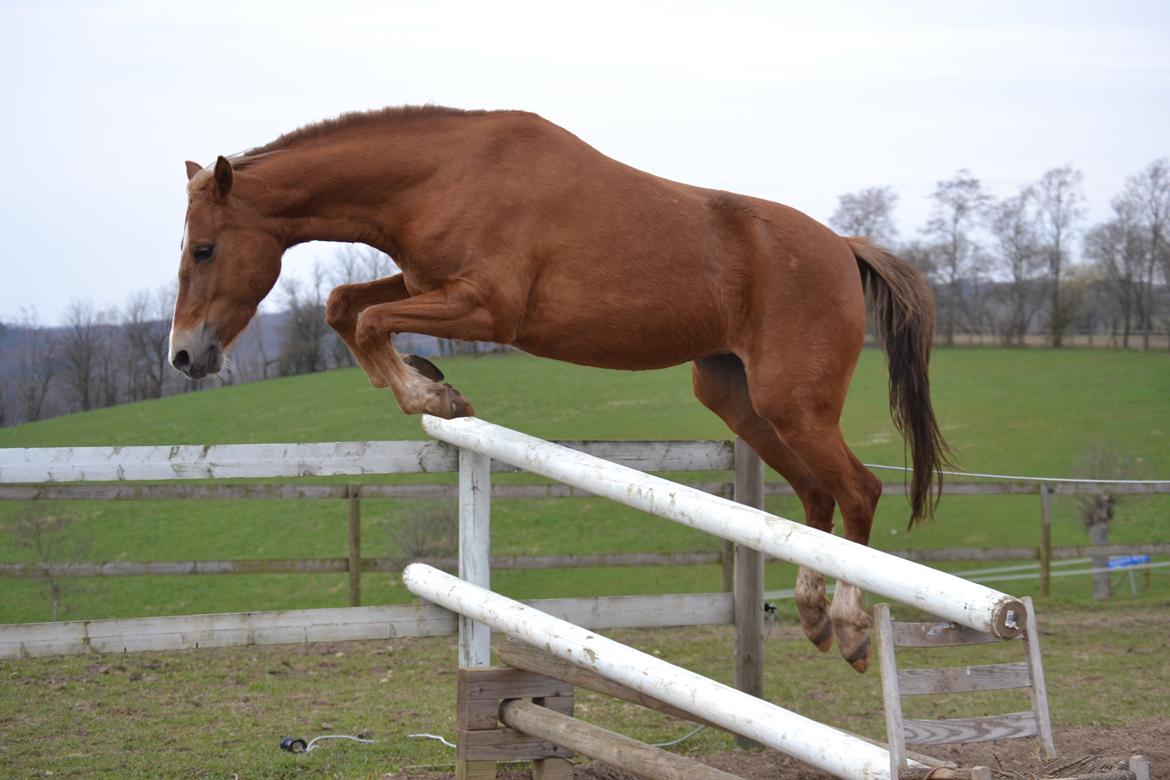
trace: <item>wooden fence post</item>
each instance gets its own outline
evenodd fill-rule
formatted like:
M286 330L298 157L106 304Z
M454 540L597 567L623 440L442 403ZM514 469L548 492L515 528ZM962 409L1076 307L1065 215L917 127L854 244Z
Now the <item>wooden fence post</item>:
M354 607L361 606L361 528L360 485L351 484L347 486L348 508L348 558L347 562L349 579L349 606Z
M1040 570L1040 594L1047 597L1050 593L1051 539L1051 522L1050 499L1052 488L1048 483L1042 483L1040 491L1041 497L1041 521L1039 554Z
M736 639L734 683L736 689L757 697L763 697L764 612L763 607L764 573L764 553L738 544L735 546L734 583L734 608ZM744 440L737 437L734 443L735 482L734 497L737 502L761 509L764 505L764 466L762 461ZM736 742L739 747L758 747L756 742L737 735Z

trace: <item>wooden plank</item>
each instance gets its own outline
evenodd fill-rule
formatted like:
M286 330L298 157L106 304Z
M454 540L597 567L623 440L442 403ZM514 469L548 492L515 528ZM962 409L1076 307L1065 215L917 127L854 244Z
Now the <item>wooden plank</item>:
M163 500L184 499L207 500L279 500L342 499L346 497L346 485L300 484L154 484L89 483L81 484L50 484L33 485L0 485L0 500ZM412 486L383 486L388 487L416 487Z
M537 759L532 762L532 780L573 780L574 776L573 763L567 759L551 758L549 759Z
M38 563L0 563L0 577L41 577L47 574L65 577L104 576L164 576L299 573L337 573L351 571L348 557L323 559L279 559L183 561L133 561ZM491 563L492 570L513 570L598 567L708 565L718 562L719 553L713 552L663 554L651 553L551 556L492 556ZM366 558L361 560L361 571L366 572L399 572L402 567L401 559L381 558ZM457 571L457 558L418 559L446 571Z
M527 671L505 667L459 668L457 679L457 703L456 724L458 728L468 730L494 729L498 727L498 712L500 704L506 698L530 698L551 709L571 715L573 710L573 686L566 683Z
M511 762L553 757L572 758L572 751L536 736L530 735L511 728L502 728L491 730L465 730L456 729L456 761L506 761Z
M979 644L1003 641L990 634L949 622L921 623L891 622L891 633L893 644L898 647L937 647Z
M16 448L0 450L0 483L166 480L293 477L400 473L452 472L456 465L455 448L438 441L402 441L386 442L367 441L361 442L103 447Z
M735 780L735 776L685 757L648 745L588 723L557 713L551 712L532 703L518 700L505 702L500 711L501 720L519 731L536 736L546 741L567 747L576 752L618 768L634 776L659 780Z
M907 743L920 745L977 742L1036 736L1038 731L1035 715L1029 711L996 716L931 720L905 719L903 723Z
M572 697L573 686L563 681L530 671L513 668L493 667L478 668L459 670L460 679L464 684L468 700L489 700L498 702L506 698Z
M707 625L727 625L733 622L732 594L710 593L706 594L676 594L660 596L627 596L536 600L528 603L545 613L582 627L596 629L637 628Z
M56 576L168 576L240 574L307 573L336 573L349 571L347 558L323 559L255 559L184 561L153 561L63 562L44 565L26 562L0 563L0 577L41 577L47 573ZM536 570L566 568L641 567L722 564L722 552L700 551L677 553L625 553L581 555L520 556L500 555L491 557L491 569L496 570ZM1052 549L1054 559L1071 559L1096 555L1170 555L1170 542L1133 545L1081 546ZM988 560L1027 558L1035 559L1035 550L1031 548L1010 548L1007 555L999 555L1000 550L965 549L963 559L984 558ZM363 558L362 572L398 572L402 569L401 558ZM457 571L457 558L419 558L420 562L448 571ZM926 550L907 556L919 560L932 560L932 551ZM946 554L960 549L942 550L941 560L955 560ZM725 566L725 574L732 570L734 566Z
M888 748L890 755L890 777L899 778L902 772L908 768L903 721L895 647L892 632L892 623L888 605L884 603L874 604L874 627L878 647Z
M311 642L377 639L411 636L434 636L454 633L455 621L451 613L431 605L405 605L372 607L219 614L27 624L0 625L0 658L190 649L246 645L299 644Z
M1030 695L1036 718L1042 749L1046 758L1052 759L1056 757L1056 752L1047 695L1046 683L1041 657L1039 633L1034 608L1031 597L1022 598L1026 610L1024 640L1027 648L1030 673L1032 680Z
M436 636L456 633L454 614L433 605L390 606L177 616L145 618L0 625L0 658L9 658L159 650L175 650L246 645L296 644L416 636ZM730 594L711 594L536 600L529 603L537 609L591 629L727 624L731 622Z
M150 484L129 485L116 483L62 484L52 482L36 484L0 484L0 500L121 500L144 499L154 500L188 498L223 500L234 499L345 499L345 486L324 484L264 484L230 485ZM361 498L446 498L456 494L456 486L449 484L379 484L361 486ZM596 494L583 489L563 484L506 484L493 486L493 497L527 499L546 498L589 497ZM1050 486L1053 493L1065 495L1094 495L1106 492L1117 495L1143 495L1170 494L1170 484L1139 485L1125 484L1101 486L1072 483L1064 486ZM947 481L944 493L963 495L995 495L1040 494L1039 484L991 483L958 483ZM716 495L727 496L727 482L693 482L686 485ZM767 496L791 496L795 493L787 483L766 483L764 490ZM904 485L899 483L884 483L883 495L891 496L904 494ZM513 467L494 465L493 470L516 471ZM0 464L4 459L5 449L0 448ZM673 459L664 465L674 465Z
M699 551L676 553L631 553L531 556L511 556L501 555L491 556L492 569L527 570L569 568L616 567L712 565L720 562L720 553L713 551Z
M1018 662L964 667L903 669L898 671L898 681L902 695L918 695L1023 688L1031 687L1031 674L1028 662Z
M148 562L130 561L38 563L0 563L0 576L34 578L48 575L62 577L123 576L167 576L296 573L340 573L348 570L348 561L344 558L298 560L270 559L220 561L160 561Z
M677 718L717 728L721 728L688 712L672 706L648 695L611 680L588 669L571 663L552 654L513 639L507 639L497 644L496 651L500 659L510 666L560 680L580 688L584 688L667 714Z
M293 477L368 474L453 472L457 468L455 448L438 441L368 441L354 442L102 447L0 448L0 483L39 483L97 481L136 481L235 478ZM634 441L572 441L565 446L644 471L700 471L723 470L731 468L730 444L716 441L640 442ZM500 470L514 470L504 465Z
M495 761L457 761L455 775L456 780L495 780L497 774Z

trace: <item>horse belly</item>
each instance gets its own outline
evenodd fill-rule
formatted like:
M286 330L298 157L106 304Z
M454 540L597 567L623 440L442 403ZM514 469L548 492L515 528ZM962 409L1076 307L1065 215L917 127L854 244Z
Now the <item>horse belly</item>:
M723 349L723 326L717 313L708 305L684 306L664 295L658 300L624 300L620 306L607 306L603 300L585 298L575 303L566 302L555 306L539 307L526 318L514 343L517 347L536 355L579 364L612 369L641 370L662 368L680 364Z

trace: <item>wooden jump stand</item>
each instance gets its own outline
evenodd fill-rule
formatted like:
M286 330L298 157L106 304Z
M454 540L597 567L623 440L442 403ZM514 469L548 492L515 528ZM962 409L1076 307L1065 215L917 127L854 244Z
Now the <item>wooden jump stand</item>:
M573 773L571 762L572 751L499 723L503 703L526 701L546 712L536 715L555 713L571 717L573 710L573 686L541 675L506 667L475 667L459 669L457 682L456 775L457 780L485 780L496 777L496 762L533 761L533 780L571 780Z
M1018 638L1025 647L1024 661L960 667L899 668L896 648L934 648L966 646L1011 641L949 622L893 622L888 605L881 602L874 607L875 630L879 651L887 735L892 777L904 778L935 777L908 769L907 759L932 761L907 749L907 745L938 745L1037 737L1044 758L1055 759L1056 754L1039 643L1039 634L1031 597L1023 597L1025 629ZM933 720L912 720L902 717L902 696L960 693L1026 688L1031 706L1030 710L995 716ZM1094 774L1081 774L1070 780L1149 780L1149 764L1143 756L1131 756L1127 768ZM972 769L974 780L990 780L991 774L986 767Z

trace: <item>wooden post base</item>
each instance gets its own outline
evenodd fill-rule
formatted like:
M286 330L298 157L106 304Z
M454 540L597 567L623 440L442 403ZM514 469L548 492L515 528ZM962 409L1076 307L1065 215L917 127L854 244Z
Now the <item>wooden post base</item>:
M496 762L533 761L533 776L539 780L572 780L571 751L499 724L499 710L502 702L511 699L530 699L536 704L569 716L573 709L573 686L564 682L529 672L504 667L475 667L458 669L456 741L456 780L483 780L496 777Z

